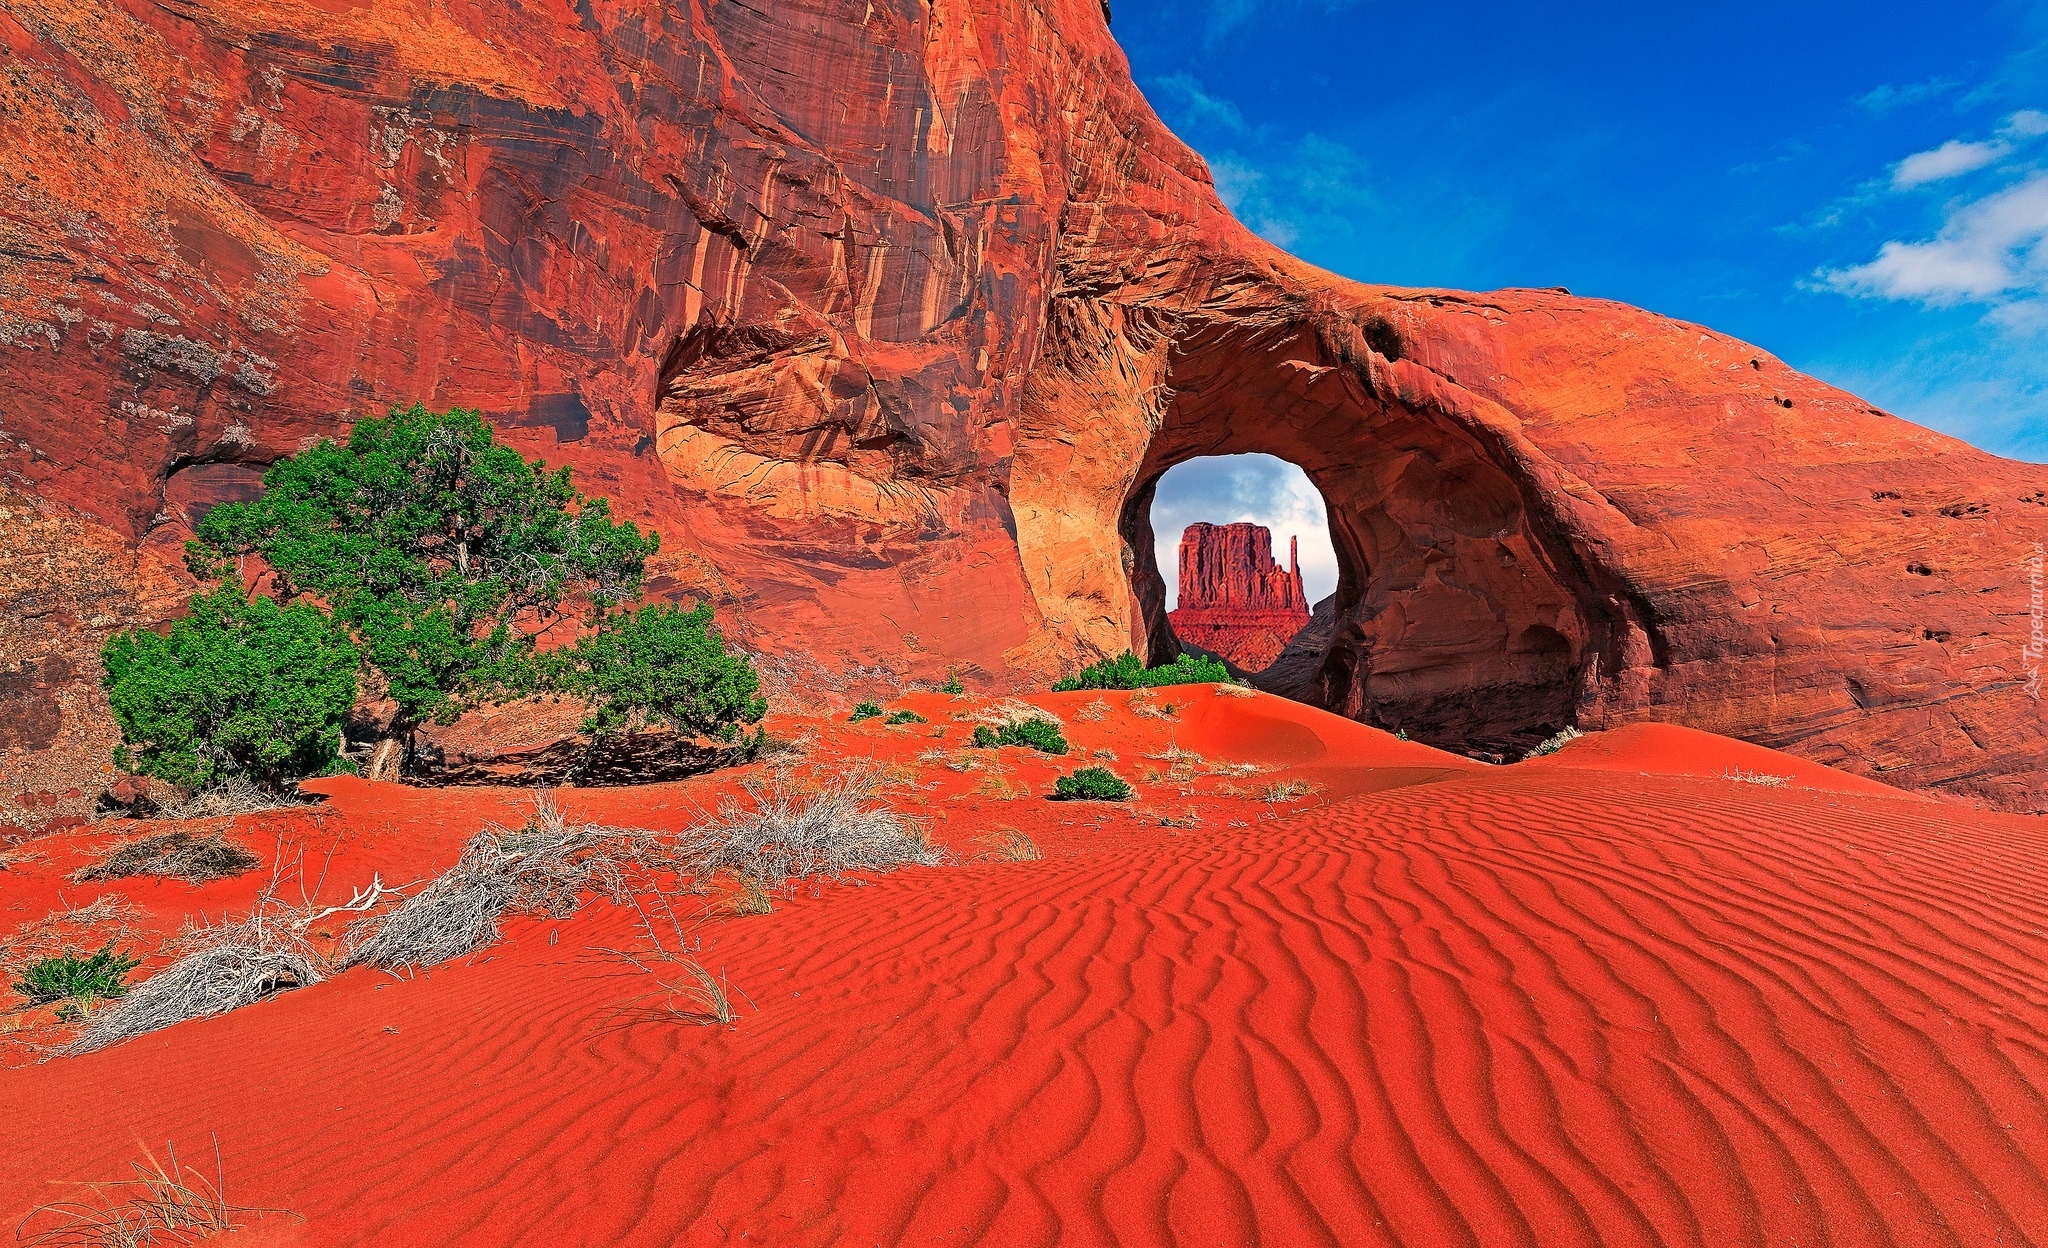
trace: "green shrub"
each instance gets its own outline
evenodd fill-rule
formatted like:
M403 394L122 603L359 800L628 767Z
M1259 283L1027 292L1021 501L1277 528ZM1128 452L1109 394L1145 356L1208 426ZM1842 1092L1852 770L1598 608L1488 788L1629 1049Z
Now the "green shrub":
M1222 662L1212 657L1198 657L1184 652L1171 663L1148 669L1143 666L1134 653L1128 651L1115 660L1103 660L1055 683L1054 691L1072 691L1094 689L1136 689L1200 683L1233 683L1228 670Z
M956 673L950 672L944 684L940 687L940 691L949 694L960 694L964 692L964 688Z
M1032 718L1005 724L999 729L986 725L976 726L971 743L978 748L994 748L1004 746L1023 746L1054 755L1065 755L1070 749L1058 725L1047 719Z
M123 997L129 989L124 981L128 973L140 964L140 959L115 952L110 940L99 952L84 958L68 952L56 957L45 958L29 964L12 986L15 992L38 1005L63 1000L76 1001L88 1006L99 1001Z
M344 628L309 603L281 607L268 596L248 601L237 588L225 586L192 599L189 616L173 623L165 635L140 630L112 635L103 647L104 685L124 741L114 754L120 767L196 790L238 777L275 789L293 780L337 770L342 724L357 694L358 651Z
M924 723L929 722L927 718L909 709L902 709L889 714L884 722L889 725L897 725L913 723Z
M705 602L687 611L676 605L661 603L610 616L595 633L581 638L575 645L547 656L541 666L547 685L589 700L591 711L582 728L597 737L660 723L682 732L730 741L738 735L741 725L759 722L766 710L756 674L745 655L729 653L720 634L712 627L713 608Z
M327 441L270 465L261 498L214 507L201 521L186 558L196 575L212 576L226 556L259 555L275 573L284 597L315 593L348 625L399 706L394 732L403 735L430 719L448 723L474 704L533 690L532 638L513 621L523 613L552 619L570 595L581 595L598 615L637 594L647 558L659 548L658 535L611 519L607 502L574 489L568 467L552 470L495 441L492 429L475 411L435 413L417 405L355 424L345 445Z
M1055 798L1062 800L1087 800L1122 801L1132 797L1132 787L1110 770L1100 767L1085 767L1057 778L1055 782Z
M871 701L864 701L857 704L849 718L850 722L858 723L868 719L876 718L882 716L882 711L879 705Z

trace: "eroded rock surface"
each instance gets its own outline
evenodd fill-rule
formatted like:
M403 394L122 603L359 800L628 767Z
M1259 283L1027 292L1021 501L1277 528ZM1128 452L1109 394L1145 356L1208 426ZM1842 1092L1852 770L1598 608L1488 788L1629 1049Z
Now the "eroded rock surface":
M1193 523L1183 531L1178 550L1178 605L1168 614L1176 639L1219 655L1244 671L1258 671L1272 664L1292 637L1308 623L1309 615L1298 557L1298 542L1291 542L1289 566L1281 568L1273 558L1271 533L1264 526L1243 522L1220 525Z
M263 464L395 402L472 406L666 536L653 591L716 599L733 635L780 669L1023 685L1134 644L1158 660L1171 645L1146 513L1159 474L1193 455L1261 450L1299 463L1326 495L1341 564L1330 643L1312 684L1318 702L1436 743L1498 749L1557 729L1663 718L1734 734L1899 783L2041 808L2048 739L2020 652L2029 627L2028 561L2048 524L2048 475L1901 422L1734 339L1618 305L1545 291L1416 291L1359 285L1311 268L1251 236L1221 208L1205 163L1164 129L1134 87L1097 0L799 0L684 3L284 5L271 0L15 0L0 23L0 482L156 558L210 502L250 489ZM59 701L98 679L79 662Z

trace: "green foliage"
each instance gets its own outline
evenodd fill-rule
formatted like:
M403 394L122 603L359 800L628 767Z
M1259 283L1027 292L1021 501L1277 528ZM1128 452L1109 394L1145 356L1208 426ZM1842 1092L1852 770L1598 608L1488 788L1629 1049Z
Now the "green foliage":
M1025 746L1051 755L1066 755L1069 746L1058 726L1049 720L1032 718L1003 725L1000 729L985 725L976 726L971 742L977 748L994 748L1002 746Z
M745 655L729 653L721 636L712 627L713 608L705 602L688 611L665 602L610 616L597 631L571 646L543 657L540 667L543 684L588 700L591 709L582 729L600 737L661 722L678 731L732 741L743 724L757 723L767 710L756 675Z
M658 535L611 519L606 500L586 497L571 484L569 468L552 470L495 441L490 426L473 411L430 412L417 405L356 424L345 445L327 441L271 465L260 499L216 507L202 520L186 558L196 574L210 575L224 556L258 554L275 572L285 596L314 592L356 633L370 660L386 677L406 728L433 718L446 722L477 701L529 691L535 685L530 638L511 625L519 613L556 614L569 594L582 594L599 613L637 593L647 558L658 550Z
M882 713L880 706L872 701L864 701L857 704L849 718L851 722L857 723L869 719L880 717Z
M1398 729L1394 735L1396 740L1405 742L1412 740L1405 729Z
M1102 767L1085 767L1057 778L1055 782L1055 798L1062 800L1087 800L1120 801L1129 799L1133 793L1131 786L1111 771Z
M1055 683L1054 692L1096 689L1131 689L1202 683L1233 683L1228 670L1222 662L1212 657L1198 657L1184 652L1169 664L1146 669L1132 652L1127 651L1116 660L1103 660Z
M69 952L30 963L11 987L35 1005L67 1000L90 1005L99 1001L123 997L129 989L124 981L127 974L140 964L140 959L115 951L111 940L99 952L83 958Z
M964 688L956 673L950 671L946 681L940 688L940 691L949 694L960 694L964 692Z
M889 725L899 725L913 723L924 723L928 722L927 718L909 709L902 709L889 714L884 722Z
M337 767L342 723L355 698L358 653L346 630L314 606L299 602L283 608L266 596L247 601L236 588L225 586L192 599L189 617L175 622L165 636L141 630L112 635L103 647L104 685L124 739L114 758L124 769L154 776L196 790L237 776L274 788L295 779L328 773Z

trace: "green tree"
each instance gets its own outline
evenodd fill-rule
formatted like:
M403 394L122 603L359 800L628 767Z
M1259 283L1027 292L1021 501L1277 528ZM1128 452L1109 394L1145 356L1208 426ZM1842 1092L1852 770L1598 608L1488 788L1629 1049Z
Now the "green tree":
M587 699L591 710L582 728L598 737L662 722L684 733L733 740L742 725L759 722L767 708L758 691L758 678L745 655L729 653L721 636L711 627L713 612L708 602L687 611L673 604L659 603L611 616L596 632L580 639L575 645L544 657L544 678L549 686Z
M325 773L337 765L342 723L355 700L359 655L346 629L314 606L302 602L283 607L267 596L246 600L238 588L226 585L192 599L189 616L173 623L165 636L142 630L112 635L103 648L104 684L124 739L115 756L120 766L196 790L235 776L274 788L297 778Z
M531 692L536 682L531 627L558 617L570 598L583 599L596 617L638 593L647 558L658 550L659 535L612 519L605 499L586 497L573 486L568 467L552 470L498 442L479 413L457 409L435 414L416 404L355 425L345 445L327 441L271 465L260 499L218 506L204 517L186 556L196 575L216 574L224 556L258 555L275 574L282 595L316 594L352 630L400 708L393 732L404 736L429 719L445 723L479 702Z
M1054 692L1096 689L1135 689L1199 683L1234 683L1224 663L1212 657L1199 657L1183 652L1171 663L1147 669L1132 652L1127 651L1116 659L1101 661L1083 668L1075 675L1063 678L1053 685Z

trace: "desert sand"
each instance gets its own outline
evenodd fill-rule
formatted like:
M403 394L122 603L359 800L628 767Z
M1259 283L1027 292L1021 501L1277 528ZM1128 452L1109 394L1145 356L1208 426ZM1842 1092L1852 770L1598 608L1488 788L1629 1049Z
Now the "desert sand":
M1134 715L1128 693L1043 695L1078 752L1064 761L1003 749L1011 793L918 755L960 745L975 698L909 696L931 725L777 719L776 732L814 734L808 767L868 756L896 765L887 800L929 820L945 864L803 887L763 915L733 917L702 897L700 961L729 980L739 1015L731 1027L683 1025L647 1003L650 978L603 951L634 947L638 914L598 900L566 920L512 919L495 947L413 977L361 969L216 1019L186 1023L90 1056L33 1060L62 1031L44 1019L9 1036L0 1099L10 1136L0 1215L70 1195L60 1182L116 1178L145 1148L219 1161L231 1202L276 1209L227 1242L282 1244L1267 1244L1272 1245L2023 1244L2048 1236L2048 992L2048 843L2038 822L1904 791L1687 728L1647 724L1577 739L1549 758L1485 767L1285 700L1163 689L1172 718ZM110 892L141 910L134 942L148 950L187 918L245 910L281 853L336 901L372 878L409 883L445 868L477 827L522 818L524 792L417 788L335 779L322 806L237 819L233 832L266 866L215 884L65 882L121 825L63 832L0 875L0 933ZM656 828L686 826L739 780L729 771L674 785L558 794L573 817ZM1049 802L1050 778L1096 749L1139 790L1129 804ZM1044 858L1000 860L981 837L1021 830Z

